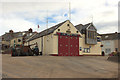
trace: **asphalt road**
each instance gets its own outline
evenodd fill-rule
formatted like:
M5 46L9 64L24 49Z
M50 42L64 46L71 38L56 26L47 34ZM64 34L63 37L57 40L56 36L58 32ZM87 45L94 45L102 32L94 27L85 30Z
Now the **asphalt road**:
M11 57L11 56L7 54L3 54L5 55L2 55L2 77L5 78L114 78L118 77L118 64L114 62L107 61L107 56L87 56L69 57L51 56L35 56L17 57Z

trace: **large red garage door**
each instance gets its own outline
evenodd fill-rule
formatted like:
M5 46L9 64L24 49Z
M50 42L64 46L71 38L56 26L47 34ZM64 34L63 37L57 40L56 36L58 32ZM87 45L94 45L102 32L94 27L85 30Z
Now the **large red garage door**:
M61 56L78 56L79 54L79 36L63 35L59 34L58 37L58 55Z

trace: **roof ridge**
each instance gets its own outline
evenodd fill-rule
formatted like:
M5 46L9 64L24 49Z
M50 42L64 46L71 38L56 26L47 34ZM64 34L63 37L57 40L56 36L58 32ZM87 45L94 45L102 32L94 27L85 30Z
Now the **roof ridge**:
M120 33L106 33L104 34L99 34L102 35L111 35L116 34L120 34Z
M61 24L65 23L67 20L66 21L59 23L51 27L49 27L49 28L42 31L38 33L38 34L42 32L46 31L52 28L53 28L58 25Z
M75 25L75 27L80 25L84 25L82 24L79 24Z
M87 25L93 24L91 23L86 23L88 24L84 24L84 26Z
M68 21L70 20L66 20L53 26L40 32L31 38L29 41L33 40L42 36L47 35L51 33L63 24L67 21ZM49 30L52 29L51 31Z

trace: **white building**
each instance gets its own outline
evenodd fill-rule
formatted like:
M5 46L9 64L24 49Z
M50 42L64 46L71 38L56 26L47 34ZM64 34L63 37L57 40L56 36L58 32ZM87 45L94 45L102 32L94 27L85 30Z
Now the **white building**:
M120 39L120 33L111 33L107 34L101 34L102 40L102 46L103 44L102 51L106 52L105 53L105 55L107 55L111 53L116 51L120 51L120 48L118 46L118 42Z
M43 53L43 55L48 55L65 56L72 56L89 55L101 55L101 42L96 39L101 37L97 35L97 30L93 24L91 23L89 23L85 25L78 24L80 25L75 26L68 20L65 21L47 29L37 34L30 39L24 44L29 45L30 45L37 43L38 47L39 47L39 51ZM31 48L35 46L36 45L32 45L34 46L31 46Z

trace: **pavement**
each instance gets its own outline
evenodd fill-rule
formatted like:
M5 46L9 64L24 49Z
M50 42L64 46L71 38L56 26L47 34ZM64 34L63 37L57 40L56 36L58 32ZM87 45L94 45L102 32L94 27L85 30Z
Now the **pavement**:
M11 57L10 54L3 54L2 57L2 77L5 78L117 78L118 76L118 63L112 62L107 60L108 56L69 56L65 57L61 56L35 56L15 57Z

